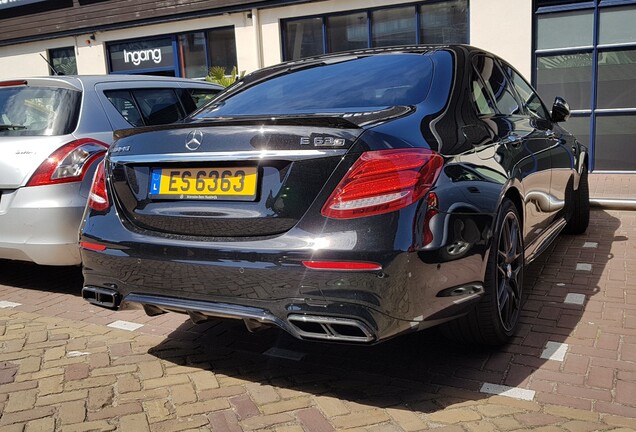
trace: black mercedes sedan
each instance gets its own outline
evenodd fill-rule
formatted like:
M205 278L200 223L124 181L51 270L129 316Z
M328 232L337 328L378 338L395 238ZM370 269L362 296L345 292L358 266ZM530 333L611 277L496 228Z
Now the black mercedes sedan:
M368 344L443 323L447 334L460 340L491 345L506 343L517 329L524 298L524 267L541 253L561 232L584 233L589 221L588 150L560 125L570 114L566 101L557 97L550 112L533 89L515 69L498 57L471 46L424 46L362 50L289 62L257 71L236 82L183 123L121 131L96 173L80 233L84 278L83 299L115 310L141 305L149 316L169 312L186 313L196 323L215 317L242 319L250 331L274 325L300 339Z

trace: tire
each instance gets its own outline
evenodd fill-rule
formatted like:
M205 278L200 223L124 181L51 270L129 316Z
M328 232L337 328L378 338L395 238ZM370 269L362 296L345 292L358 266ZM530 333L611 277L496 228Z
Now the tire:
M466 315L443 325L442 330L445 334L456 340L484 345L501 345L510 341L517 328L522 306L524 262L523 239L520 220L516 206L505 197L498 212L496 225L489 254L486 270L484 288L485 292L479 304Z
M584 164L581 175L578 190L572 192L572 202L565 204L571 206L571 211L569 219L563 231L566 234L584 234L589 224L589 215L590 211L589 194L588 172L586 164L585 166Z

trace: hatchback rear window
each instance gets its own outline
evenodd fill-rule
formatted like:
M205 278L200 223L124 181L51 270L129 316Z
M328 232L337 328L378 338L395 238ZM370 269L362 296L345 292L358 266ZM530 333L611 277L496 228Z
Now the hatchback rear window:
M433 71L431 59L419 54L390 54L363 57L346 57L329 59L322 63L293 65L286 70L282 70L269 79L232 94L216 103L209 105L197 114L197 118L225 116L310 113L357 110L400 105L414 105L424 100L430 88Z
M0 87L0 136L42 136L65 135L71 133L77 126L81 96L81 92L69 89L50 87L12 86L10 87Z

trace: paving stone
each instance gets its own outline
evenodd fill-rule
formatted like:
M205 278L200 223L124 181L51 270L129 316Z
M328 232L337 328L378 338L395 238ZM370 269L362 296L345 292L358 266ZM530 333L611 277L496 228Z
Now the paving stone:
M145 414L141 413L139 414L135 414L122 416L119 420L119 429L122 431L147 432L150 432L150 428Z

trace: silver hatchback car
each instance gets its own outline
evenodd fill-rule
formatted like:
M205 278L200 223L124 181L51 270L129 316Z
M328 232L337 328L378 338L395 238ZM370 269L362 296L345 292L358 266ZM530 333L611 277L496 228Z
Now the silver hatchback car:
M107 75L103 76L67 76L23 79L0 82L0 259L30 261L44 265L78 265L81 261L78 246L78 229L88 196L95 167L113 140L113 131L138 126L150 126L178 121L212 98L223 88L219 85L185 79L144 76Z

